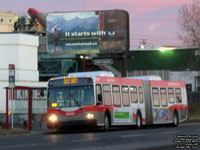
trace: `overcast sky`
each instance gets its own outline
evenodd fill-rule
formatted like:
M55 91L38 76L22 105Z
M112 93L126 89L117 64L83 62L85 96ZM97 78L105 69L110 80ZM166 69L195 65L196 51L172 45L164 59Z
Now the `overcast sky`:
M192 0L0 0L0 12L12 11L13 12L22 14L27 13L28 8L34 8L39 11L44 13L60 11L77 11L98 10L121 9L128 10L130 18L130 43L131 47L136 46L144 39L149 44L157 46L164 45L169 45L174 46L179 45L180 47L180 42L177 38L178 25L177 24L177 15L179 8L185 4L187 5L192 3Z

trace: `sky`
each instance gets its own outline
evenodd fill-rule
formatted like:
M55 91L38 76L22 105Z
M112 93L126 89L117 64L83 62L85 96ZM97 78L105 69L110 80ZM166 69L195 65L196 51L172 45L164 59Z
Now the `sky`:
M0 0L0 12L5 12L9 11L20 14L26 14L29 8L34 8L40 12L47 13L53 12L82 11L100 10L121 9L128 11L129 15L130 29L130 47L134 47L140 45L142 41L146 41L147 45L160 46L181 46L181 41L179 41L177 37L177 33L179 30L177 21L178 17L178 10L184 5L188 5L192 3L192 0Z

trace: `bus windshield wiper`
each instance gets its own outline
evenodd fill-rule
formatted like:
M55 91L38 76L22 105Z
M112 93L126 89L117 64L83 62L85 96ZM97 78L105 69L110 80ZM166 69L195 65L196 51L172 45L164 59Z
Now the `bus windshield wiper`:
M77 107L78 105L81 110L82 110L82 108L79 102L75 99L74 100L77 105Z

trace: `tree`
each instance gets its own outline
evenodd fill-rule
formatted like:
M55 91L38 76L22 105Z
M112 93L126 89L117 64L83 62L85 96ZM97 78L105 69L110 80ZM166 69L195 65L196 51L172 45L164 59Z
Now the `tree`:
M178 15L178 23L180 30L178 33L178 36L181 41L182 41L185 46L189 46L196 47L200 48L200 0L193 0L192 4L187 5L183 5L179 10Z

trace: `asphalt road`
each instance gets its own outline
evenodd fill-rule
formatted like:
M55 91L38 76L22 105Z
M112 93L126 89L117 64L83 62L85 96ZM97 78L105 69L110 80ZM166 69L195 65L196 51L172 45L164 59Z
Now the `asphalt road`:
M88 131L80 130L82 131L59 132L61 133L45 132L46 133L33 132L29 134L17 135L6 135L0 136L0 150L62 150L74 149L85 150L145 150L161 150L181 149L185 148L190 149L200 149L200 123L194 123L190 124L182 124L177 127L166 127L164 126L150 127L143 129L137 130L139 129L115 128L108 132L103 132L102 130Z

